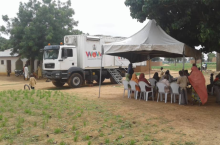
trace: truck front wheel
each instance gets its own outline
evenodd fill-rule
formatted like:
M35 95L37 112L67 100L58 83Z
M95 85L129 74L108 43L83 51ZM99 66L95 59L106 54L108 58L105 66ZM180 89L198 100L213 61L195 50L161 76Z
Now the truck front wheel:
M57 87L63 87L63 86L65 83L58 81L52 81L53 85Z
M83 80L81 75L77 73L73 73L75 74L72 74L68 80L68 85L72 88L77 88L81 86L82 84L82 82Z

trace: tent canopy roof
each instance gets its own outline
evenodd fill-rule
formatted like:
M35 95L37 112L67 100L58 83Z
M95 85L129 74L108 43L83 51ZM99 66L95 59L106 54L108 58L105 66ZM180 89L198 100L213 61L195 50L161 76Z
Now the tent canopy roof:
M193 57L197 59L201 58L201 52L188 46L185 44L176 40L163 31L161 27L157 25L155 20L150 20L146 26L138 32L130 37L124 40L117 42L106 44L103 45L104 53L106 55L110 55L123 57L127 59L128 59L131 63L144 61L155 57L168 57L172 58L181 57L183 56L183 54L187 57Z

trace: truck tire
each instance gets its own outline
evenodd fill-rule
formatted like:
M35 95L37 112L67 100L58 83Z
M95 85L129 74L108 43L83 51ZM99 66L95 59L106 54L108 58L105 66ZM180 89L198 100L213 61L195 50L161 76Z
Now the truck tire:
M73 88L77 88L81 86L83 82L82 76L78 73L73 73L75 74L72 74L68 80L68 83L69 87Z
M52 81L53 85L57 87L63 87L65 83L58 81Z

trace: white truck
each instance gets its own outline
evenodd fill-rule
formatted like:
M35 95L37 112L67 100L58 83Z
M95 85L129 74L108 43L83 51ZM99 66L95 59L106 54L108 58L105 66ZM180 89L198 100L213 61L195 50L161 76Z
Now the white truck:
M90 36L82 35L68 35L64 37L64 45L49 45L44 47L43 66L43 76L49 79L51 79L53 84L57 87L62 87L66 82L71 88L76 88L81 86L85 84L85 82L92 85L93 81L99 82L100 75L101 59L101 48L102 44L109 43L121 40L121 38L103 37ZM118 57L104 55L103 57L102 78L101 83L106 79L110 79L112 83L120 83L121 79L125 75L127 66L128 66L129 62L128 60Z

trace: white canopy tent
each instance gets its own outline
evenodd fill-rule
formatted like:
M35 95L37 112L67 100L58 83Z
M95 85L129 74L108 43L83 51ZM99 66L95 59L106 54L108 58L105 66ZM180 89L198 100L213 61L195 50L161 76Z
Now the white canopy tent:
M118 56L123 57L129 60L131 63L140 62L151 59L155 57L167 57L171 58L182 57L193 57L196 59L200 59L201 57L201 53L200 51L190 47L183 43L178 41L170 36L162 30L162 28L158 25L157 25L155 20L149 20L149 21L145 27L135 34L128 38L124 40L117 42L106 44L103 45L102 51L103 55L107 55ZM183 69L184 67L184 60L183 62ZM100 73L101 75L101 71L100 69Z

